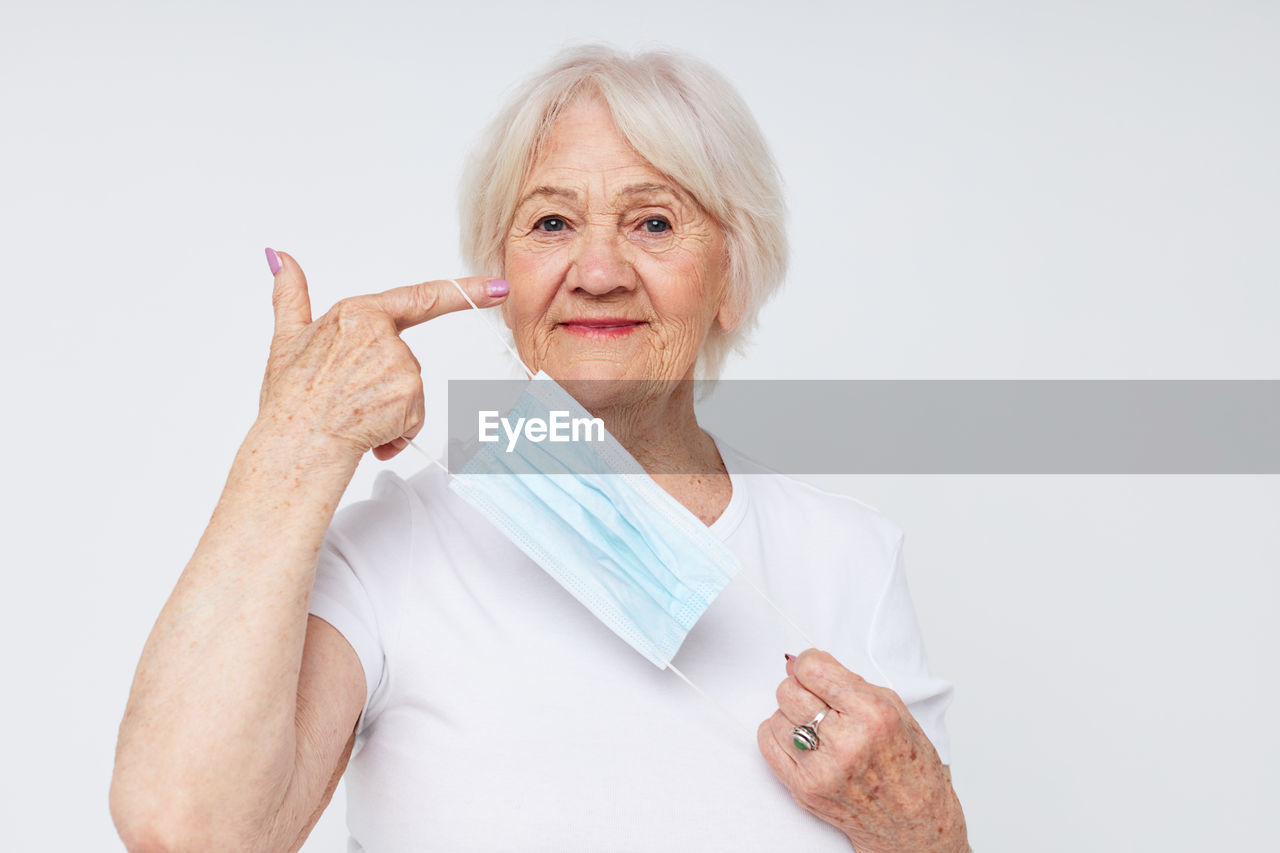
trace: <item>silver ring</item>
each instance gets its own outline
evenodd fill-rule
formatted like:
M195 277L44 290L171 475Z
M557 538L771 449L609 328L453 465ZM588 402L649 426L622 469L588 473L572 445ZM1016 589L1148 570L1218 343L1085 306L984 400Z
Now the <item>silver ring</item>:
M826 708L819 712L809 723L794 727L791 732L794 745L802 751L816 750L820 744L817 728L827 714L830 709Z

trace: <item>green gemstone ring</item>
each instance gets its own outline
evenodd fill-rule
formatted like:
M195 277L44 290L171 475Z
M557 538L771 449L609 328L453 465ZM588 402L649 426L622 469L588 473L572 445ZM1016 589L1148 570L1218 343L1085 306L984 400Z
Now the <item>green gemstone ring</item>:
M829 709L825 709L820 712L807 724L794 727L791 732L794 744L796 748L803 751L816 750L819 745L819 739L817 729L818 724L824 719Z
M792 733L794 746L799 749L805 751L817 749L818 745L818 739L816 730L811 727L806 725L793 728Z

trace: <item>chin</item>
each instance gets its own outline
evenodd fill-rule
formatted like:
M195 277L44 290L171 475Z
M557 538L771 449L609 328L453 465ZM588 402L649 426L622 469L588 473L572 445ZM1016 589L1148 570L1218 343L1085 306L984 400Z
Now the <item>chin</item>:
M554 361L545 367L545 371L589 411L637 402L643 395L643 385L625 363L601 359L579 359L571 361Z
M574 360L576 361L552 363L545 368L547 373L588 409L616 404L627 396L626 387L630 384L626 366L616 362L601 360Z
M615 381L636 378L628 375L628 369L626 365L618 362L601 360L577 360L547 366L547 372L559 381L597 380L602 381Z
M679 378L665 379L647 375L633 365L604 360L587 359L547 366L545 371L590 412L611 408L642 406L667 398L673 392L673 385Z

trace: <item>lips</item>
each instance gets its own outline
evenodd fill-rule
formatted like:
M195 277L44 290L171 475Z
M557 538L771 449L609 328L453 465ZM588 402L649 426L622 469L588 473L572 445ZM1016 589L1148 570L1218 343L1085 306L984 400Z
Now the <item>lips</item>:
M565 321L558 324L570 333L591 338L613 338L626 335L648 323L621 317L601 317L599 318L581 318Z
M616 328L643 325L645 321L632 320L627 318L608 317L604 318L586 318L563 321L560 325L599 329Z

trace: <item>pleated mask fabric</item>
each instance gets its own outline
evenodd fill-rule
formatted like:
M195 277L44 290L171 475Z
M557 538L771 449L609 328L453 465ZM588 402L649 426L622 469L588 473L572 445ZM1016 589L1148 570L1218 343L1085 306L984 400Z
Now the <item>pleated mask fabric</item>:
M449 485L625 642L659 668L667 668L693 626L741 567L735 554L692 513L663 490L613 436L601 427L602 440L479 442L475 451ZM589 420L593 417L563 388L541 370L506 416L509 422L539 418L549 423L553 416Z

